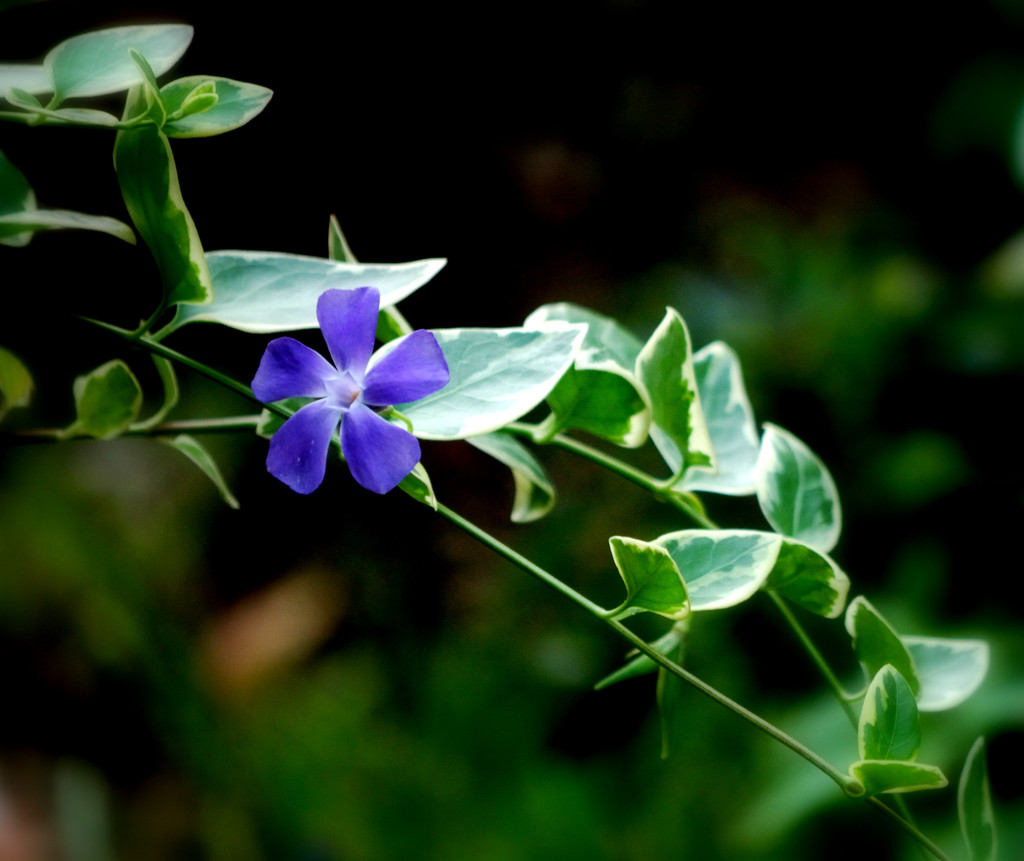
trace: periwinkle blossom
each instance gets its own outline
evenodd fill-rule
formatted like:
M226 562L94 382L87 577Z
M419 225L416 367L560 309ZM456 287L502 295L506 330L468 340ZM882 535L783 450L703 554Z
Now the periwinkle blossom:
M382 495L397 486L421 459L419 442L407 429L384 418L378 411L388 406L417 400L442 388L450 380L447 362L434 336L424 329L412 332L367 369L374 345L380 298L377 288L365 287L349 290L330 289L321 295L317 304L317 318L333 363L292 337L276 338L268 344L252 383L252 391L261 401L270 402L299 397L316 398L289 417L271 438L266 464L269 472L298 493L309 494L322 484L332 437L340 422L342 451L355 480L363 487Z

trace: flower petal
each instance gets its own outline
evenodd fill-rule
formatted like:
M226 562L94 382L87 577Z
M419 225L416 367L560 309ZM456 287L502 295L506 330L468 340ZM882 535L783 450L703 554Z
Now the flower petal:
M373 287L361 287L350 290L331 289L322 293L317 304L317 318L330 353L338 369L352 373L360 383L374 345L380 298L378 290Z
M268 471L295 491L302 494L309 494L321 484L325 473L326 459L332 435L342 415L342 411L329 405L324 398L303 406L280 427L271 439L266 463Z
M322 397L328 394L323 382L326 377L337 376L337 370L320 354L293 338L284 337L275 339L268 344L251 385L254 395L263 402L271 402L292 397Z
M425 330L417 330L407 336L370 368L366 375L362 398L365 403L380 406L405 403L418 400L442 388L449 380L449 369L441 348L433 334Z
M398 485L412 470L420 458L420 447L418 441L404 428L390 423L358 401L346 414L342 423L341 439L343 453L355 480L363 487L379 494L386 493Z

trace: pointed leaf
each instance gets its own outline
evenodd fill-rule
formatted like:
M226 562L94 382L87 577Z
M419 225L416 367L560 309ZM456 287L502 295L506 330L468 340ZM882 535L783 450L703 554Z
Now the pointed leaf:
M985 738L980 736L972 746L965 763L958 787L958 810L961 827L968 850L970 861L997 861L997 835L986 761Z
M921 688L915 664L909 651L895 631L874 607L863 596L859 596L850 603L846 613L845 626L853 641L852 645L859 660L866 668L869 678L873 677L887 664L892 665L908 683L917 696Z
M131 244L135 244L135 234L129 226L120 220L106 216L94 215L66 210L35 209L19 213L0 215L0 243L20 235L22 231L35 232L60 229L74 229L89 230L108 234Z
M166 84L161 89L161 94L169 116L183 110L184 115L170 120L164 128L166 134L173 138L208 137L236 129L246 124L263 110L272 97L272 91L261 86L220 77L190 76Z
M774 425L766 423L756 468L756 492L761 509L772 528L784 535L799 539L826 553L833 549L838 540L841 528L841 513L837 489L828 470L806 445L790 433Z
M689 334L683 319L675 309L668 308L662 322L642 349L636 361L635 373L647 391L652 411L651 438L675 475L682 475L686 468L697 465L716 469L713 449L702 411L697 387Z
M774 590L790 601L813 613L829 618L837 618L844 609L850 585L848 577L829 556L807 545L792 539L782 539L779 555L766 583L766 588Z
M862 760L887 760L914 761L920 746L921 736L918 710L915 697L908 683L895 668L887 664L878 671L868 688L863 704L858 729L858 750Z
M538 520L550 511L555 501L554 487L546 471L529 450L515 438L505 433L491 433L468 438L467 442L501 462L512 471L515 488L515 495L511 517L512 522L523 523Z
M690 610L686 587L678 568L667 550L658 545L631 538L616 536L609 539L610 548L616 565L627 589L627 598L612 614L614 618L622 618L639 612L648 611L674 619L686 618Z
M756 487L756 467L760 445L752 408L744 386L739 358L727 345L719 341L707 345L693 355L694 372L700 401L715 457L715 469L696 465L687 470L678 487L684 491L706 491L735 496L754 494Z
M0 217L17 215L36 210L36 199L32 189L23 173L0 150ZM31 231L9 234L0 231L0 245L21 247L27 244L31 238Z
M429 506L436 511L438 507L438 502L434 492L431 480L427 472L421 463L417 463L409 474L399 483L399 488L418 501Z
M600 690L613 684L655 671L658 667L654 660L641 652L625 665L607 676L595 684L595 690ZM679 654L678 650L685 640L689 622L685 619L676 622L665 635L650 643L651 647L660 654L667 656L673 656Z
M172 67L185 52L193 36L193 27L186 25L165 24L120 27L85 33L69 38L52 49L43 62L49 73L53 90L59 102L70 97L94 96L123 91L140 83L141 76L138 68L128 53L132 48L145 56L156 75L162 74Z
M212 481L226 504L234 509L239 509L239 503L228 487L216 463L203 445L194 438L188 435L183 434L170 439L161 440L181 452L187 457Z
M848 772L863 785L866 797L884 793L902 793L930 789L939 789L948 785L948 780L938 767L911 762L893 761L861 760L852 764Z
M717 609L736 605L753 596L764 584L776 561L782 542L780 537L771 533L751 530L717 530L694 529L675 532L660 536L655 542L667 550L684 578L689 595L691 609L695 611Z
M138 415L142 401L142 391L136 379L126 364L120 360L112 360L89 373L78 377L73 385L77 416L75 422L63 432L63 437L90 436L103 439L115 437L127 428Z
M114 162L125 203L137 230L149 247L157 263L168 304L210 302L214 296L211 277L197 231L182 197L173 157L167 137L156 126L146 125L135 129L118 131L115 142Z
M426 439L460 439L497 430L524 415L544 399L571 364L585 333L584 327L550 322L544 328L472 329L432 330L444 354L450 373L449 383L437 392L413 403L395 406L413 425L413 435ZM379 349L376 359L385 353L394 341Z
M241 251L215 251L207 255L214 291L214 300L205 306L179 305L167 332L191 322L213 322L246 332L269 333L318 328L316 305L321 294L328 289L350 289L370 285L375 286L381 294L381 304L393 304L408 296L432 278L447 262L442 259L429 259L399 264L346 264L315 257L269 252Z
M650 423L650 411L645 399L646 393L635 377L635 362L642 346L638 339L612 319L585 308L569 303L557 303L540 307L530 315L524 325L529 327L552 321L587 324L587 333L573 366L548 397L558 427L583 430L625 447L637 447L646 440Z
M988 644L981 640L936 638L915 636L902 636L901 640L908 650L916 669L920 685L918 708L923 711L938 711L952 708L967 699L981 684L988 670L989 658Z

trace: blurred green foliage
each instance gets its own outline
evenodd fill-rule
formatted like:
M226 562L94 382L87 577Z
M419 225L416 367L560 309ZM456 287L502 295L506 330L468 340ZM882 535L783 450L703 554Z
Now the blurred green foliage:
M846 533L835 555L854 581L901 631L987 637L994 645L990 681L969 702L939 719L925 718L923 745L954 780L970 741L986 734L1005 858L1024 845L1024 801L1014 775L1024 750L1021 614L1013 598L1023 478L1018 401L1024 391L1024 228L1019 172L1023 102L1018 4L981 4L943 31L956 49L908 56L917 37L916 12L848 24L878 51L879 71L827 66L828 39L802 45L785 35L785 21L759 33L756 16L736 33L711 10L693 13L685 44L664 44L669 3L565 4L521 11L516 59L536 53L540 70L497 71L480 48L444 41L446 17L425 24L411 7L397 37L406 53L368 79L381 57L304 45L318 12L299 7L293 20L238 23L242 36L200 4L23 4L0 43L35 28L40 49L60 12L67 31L151 15L162 20L188 14L211 68L276 88L261 123L286 126L272 143L212 143L210 161L238 157L222 188L192 144L181 145L182 183L208 247L278 248L322 254L321 229L329 207L346 207L362 259L448 255L447 274L409 305L417 326L518 323L535 303L567 299L624 317L646 336L669 303L683 311L697 344L725 339L742 358L756 414L804 438L833 470L844 502ZM916 857L916 850L860 804L844 802L824 777L694 693L686 695L667 762L661 744L651 676L600 692L588 690L623 657L603 629L405 499L372 501L334 470L322 491L308 501L276 488L263 472L264 443L243 436L214 440L242 509L238 513L177 452L139 440L5 447L0 451L0 643L7 661L4 713L0 716L0 856L72 861ZM554 513L539 524L514 528L504 523L512 499L508 478L464 444L423 446L439 494L606 606L621 589L607 552L607 535L647 538L688 525L615 479L544 452L561 497ZM687 658L694 671L838 762L855 756L856 743L788 633L766 605L700 617ZM8 310L0 334L37 375L37 404L7 417L18 426L59 422L71 410L70 380L90 366L68 325L24 326ZM340 76L360 118L372 117L348 140L310 138L300 158L277 105L309 112L307 70L298 82L287 75L301 60ZM59 235L38 236L31 250L0 249L0 266L30 278L34 311L54 304L52 291L81 311L61 250L74 260L97 261L108 248ZM47 161L18 160L50 204L74 206L46 183L61 158L90 154L96 142L43 130L11 130L12 154L39 148ZM958 846L952 793L911 800L944 845ZM262 347L189 336L244 379ZM857 671L839 626L812 619L806 623L844 674ZM751 500L711 500L712 514L729 525L759 524ZM203 413L245 407L194 379L182 380ZM625 31L629 41L608 65L579 47ZM426 31L452 62L411 50ZM507 260L486 297L477 274ZM898 61L920 60L905 78L886 78ZM365 11L353 23L375 33L384 22ZM387 116L416 119L421 143ZM676 64L688 44L708 66ZM253 224L238 217L255 211L286 214ZM261 49L277 27L284 43L276 52Z

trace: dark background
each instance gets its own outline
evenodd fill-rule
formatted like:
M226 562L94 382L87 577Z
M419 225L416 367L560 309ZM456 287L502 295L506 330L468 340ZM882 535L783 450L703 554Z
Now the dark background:
M242 248L325 255L328 216L336 213L358 258L378 263L447 256L447 268L401 308L417 327L517 325L537 304L568 299L617 317L645 338L670 303L686 317L697 345L721 337L740 352L757 418L779 423L809 443L834 471L844 502L845 536L835 555L861 591L904 633L988 637L995 647L988 693L925 726L937 740L925 751L954 778L968 743L989 732L998 800L1020 812L1014 774L1024 719L1015 539L1021 514L1022 261L1007 246L1024 222L1017 124L1024 100L1024 6L1006 1L923 9L917 4L704 4L616 1L497 4L282 4L263 12L231 3L12 3L0 16L0 58L36 62L58 41L83 30L128 23L191 22L197 34L176 72L246 79L275 90L268 108L247 127L217 138L174 142L183 193L207 249ZM140 441L7 448L0 459L0 604L12 706L0 723L8 797L46 853L87 809L100 809L95 858L480 858L819 857L836 843L905 858L888 827L853 806L803 821L802 815L835 800L826 781L699 700L680 718L680 754L661 764L652 684L587 692L622 652L598 627L405 498L370 499L337 467L314 497L297 498L262 471L265 442L231 436L210 441L243 508L230 512L185 461ZM157 300L155 271L144 249L71 232L39 235L27 249L0 249L0 342L27 361L39 388L22 426L67 424L74 376L123 354L147 383L144 362L92 333L75 314L133 325ZM423 446L439 495L599 600L616 600L606 536L648 537L687 526L612 479L543 451L563 499L550 519L530 528L506 525L512 485L506 474L464 444ZM806 738L834 727L835 708L810 697L820 686L780 625L761 607L710 619L690 657L697 671ZM0 147L28 176L42 205L124 217L105 132L2 125ZM174 346L247 381L266 339L197 325L176 334ZM248 408L186 374L182 415L233 414ZM707 500L722 525L761 526L749 500ZM847 673L854 673L838 623L814 628ZM927 823L951 822L952 793L919 802Z

